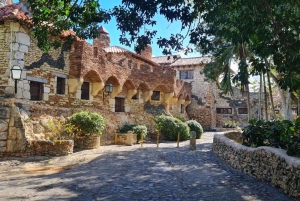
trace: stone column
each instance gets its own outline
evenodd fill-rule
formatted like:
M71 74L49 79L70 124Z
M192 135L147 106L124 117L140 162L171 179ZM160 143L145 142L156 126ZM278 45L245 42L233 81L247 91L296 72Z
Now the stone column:
M127 133L126 144L128 146L132 146L133 144L132 139L132 135L133 135L132 131L128 131Z
M191 131L190 134L190 150L196 150L196 132L195 131Z

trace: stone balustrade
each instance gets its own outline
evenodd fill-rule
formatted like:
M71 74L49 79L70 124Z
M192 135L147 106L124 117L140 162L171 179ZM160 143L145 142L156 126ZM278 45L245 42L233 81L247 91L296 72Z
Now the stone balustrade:
M234 168L260 180L263 180L269 182L273 185L281 188L289 195L296 198L296 199L300 199L300 158L288 156L285 150L269 147L263 147L253 148L244 146L226 137L225 135L234 136L238 136L237 132L234 134L227 133L223 135L219 134L214 134L213 146L213 150L214 154L222 158L226 162Z

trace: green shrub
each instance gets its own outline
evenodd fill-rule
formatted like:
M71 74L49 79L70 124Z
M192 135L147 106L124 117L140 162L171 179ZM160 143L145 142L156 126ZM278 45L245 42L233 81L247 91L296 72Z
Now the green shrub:
M133 128L133 133L137 134L137 140L141 140L141 135L143 131L143 138L145 138L147 134L148 130L147 132L147 127L143 125L138 125L134 127Z
M50 139L51 140L64 140L73 139L74 135L74 131L75 127L71 123L65 122L58 120L56 121L49 121L47 127L47 129L51 132Z
M222 127L225 128L236 128L238 126L238 122L237 122L233 120L232 121L228 120L229 121L224 121Z
M242 135L243 141L243 145L249 146L251 147L268 146L285 149L287 150L287 154L291 156L296 156L300 157L300 118L298 117L296 121L292 122L288 120L282 120L284 121L278 120L270 121L266 122L262 120L253 120L249 121L249 125L243 129L243 133Z
M76 133L77 136L97 136L101 135L105 127L105 118L103 118L100 114L87 111L80 111L82 112L78 112L72 115L70 119L70 123L75 127L77 132Z
M196 138L199 139L200 139L203 133L203 129L200 123L195 120L189 120L185 122L187 123L186 124L189 126L190 130L191 131L195 131L196 133Z
M178 133L180 133L180 140L185 140L189 139L189 128L187 124L181 121L176 118L169 116L162 115L158 117L159 118L155 121L156 125L156 128L161 131L161 133L165 136L166 140L175 141L177 140Z
M124 124L120 130L121 133L127 133L129 131L133 131L133 128L138 125L134 124L127 124L126 122L125 126Z

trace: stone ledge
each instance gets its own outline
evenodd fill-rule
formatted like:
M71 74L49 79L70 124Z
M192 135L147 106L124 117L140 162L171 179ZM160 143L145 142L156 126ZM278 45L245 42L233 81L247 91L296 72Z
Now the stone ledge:
M263 180L271 183L271 184L281 188L289 195L298 199L300 199L300 159L296 157L292 157L287 155L285 150L269 147L263 147L253 148L244 146L226 137L225 134L215 134L213 141L213 153L221 158L230 165L234 168L260 180Z

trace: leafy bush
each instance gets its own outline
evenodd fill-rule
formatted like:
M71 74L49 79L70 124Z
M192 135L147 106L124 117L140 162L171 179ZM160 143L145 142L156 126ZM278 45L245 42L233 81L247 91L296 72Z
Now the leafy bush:
M229 121L224 121L222 127L225 128L236 128L238 126L238 122L234 121L227 120Z
M51 132L50 139L51 140L63 140L72 139L74 136L74 130L75 126L70 123L68 123L61 121L57 120L59 121L49 121L47 127L47 129Z
M82 112L78 112L72 115L70 119L70 123L75 127L77 132L76 135L79 136L97 136L101 135L105 127L105 118L103 118L100 114L87 111L80 111Z
M278 120L270 121L266 122L262 120L253 120L249 121L249 125L243 129L242 139L243 137L243 145L249 146L251 147L268 146L286 149L288 155L300 157L300 118L298 117L296 121L292 122L288 120L282 120L284 121Z
M203 129L200 123L195 120L188 120L190 121L186 121L186 122L190 129L190 131L195 131L196 133L196 138L199 139L200 139L202 134L203 134Z
M143 125L138 125L134 127L133 128L133 133L137 134L137 140L140 140L141 139L141 135L143 131L143 138L145 138L147 134L148 130L147 132L147 127Z
M125 124L125 126L124 124L120 130L121 133L127 133L129 131L133 131L133 128L138 125L135 124Z
M180 133L180 140L185 140L189 139L189 128L187 124L181 121L176 118L170 116L160 115L156 121L155 121L157 129L161 131L161 133L165 136L167 140L174 141L178 140L177 139L178 133Z

